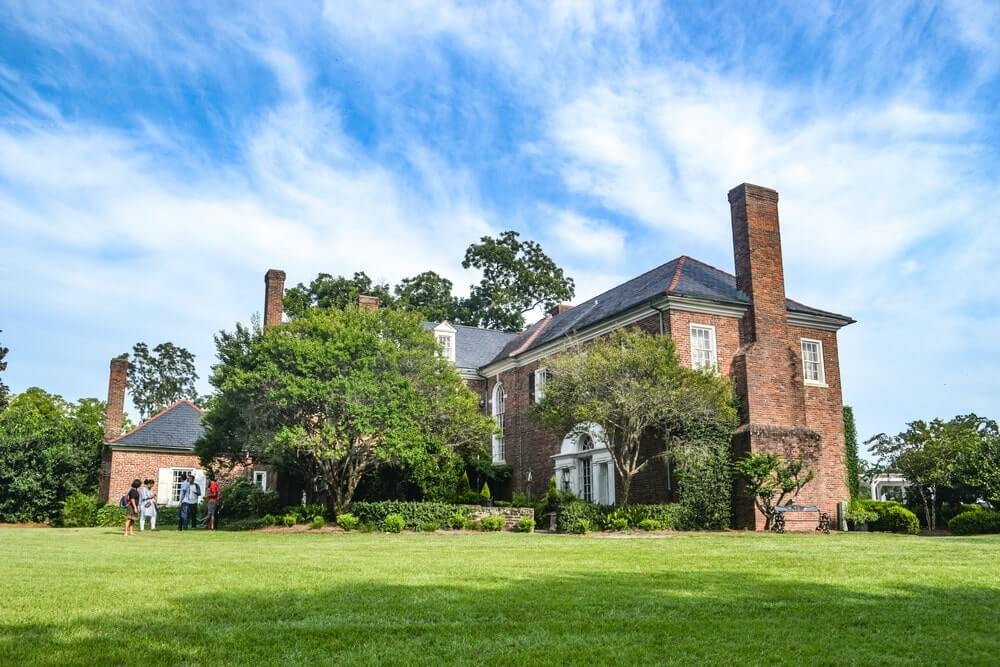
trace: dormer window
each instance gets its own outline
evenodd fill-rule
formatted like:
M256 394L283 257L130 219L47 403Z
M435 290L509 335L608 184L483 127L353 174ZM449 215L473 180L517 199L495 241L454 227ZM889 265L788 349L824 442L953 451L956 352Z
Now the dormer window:
M456 329L445 321L435 326L434 331L435 338L440 348L442 356L452 362L456 362Z

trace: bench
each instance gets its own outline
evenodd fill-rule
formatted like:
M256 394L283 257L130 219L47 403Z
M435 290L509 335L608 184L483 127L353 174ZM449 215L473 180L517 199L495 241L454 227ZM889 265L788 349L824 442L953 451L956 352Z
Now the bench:
M778 533L784 533L786 525L786 514L809 513L814 512L818 514L818 518L816 530L825 534L829 534L831 521L829 514L820 511L818 507L814 505L806 505L788 504L775 507L775 513L772 521L770 531Z

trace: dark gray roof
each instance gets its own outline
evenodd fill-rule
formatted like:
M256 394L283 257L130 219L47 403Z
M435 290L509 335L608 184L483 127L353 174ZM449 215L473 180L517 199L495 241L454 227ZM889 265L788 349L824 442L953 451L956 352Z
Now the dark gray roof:
M455 366L462 368L470 368L477 369L487 364L497 356L509 340L518 336L518 333L505 332L449 323L456 331L455 351L456 357ZM425 329L432 330L440 323L436 322L426 322L422 324Z
M189 401L178 401L155 415L131 431L113 440L110 444L132 447L144 447L160 449L171 449L192 451L195 443L201 436L204 430L201 421L202 412Z
M585 329L658 297L670 295L695 298L733 305L750 305L750 299L736 288L735 276L686 256L681 256L611 289L566 312L539 321L508 342L493 361L515 354L519 354L571 333ZM829 317L849 323L851 318L810 307L788 298L786 307L789 311Z

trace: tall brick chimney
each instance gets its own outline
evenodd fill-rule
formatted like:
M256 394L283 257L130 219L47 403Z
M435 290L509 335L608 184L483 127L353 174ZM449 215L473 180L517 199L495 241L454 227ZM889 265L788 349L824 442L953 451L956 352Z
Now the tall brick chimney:
M109 441L121 435L124 415L124 403L128 364L127 358L113 358L110 363L110 369L108 391L106 406L104 440Z
M276 269L269 269L265 275L265 284L264 327L267 328L281 323L283 318L283 308L284 286L286 275L284 271Z
M378 310L380 307L380 300L378 297L370 295L358 295L358 308L362 310Z
M800 443L807 443L811 436L806 424L805 393L798 347L792 344L788 324L776 191L745 183L729 191L737 287L750 299L751 304L740 325L740 348L733 361L733 376L740 402L740 425L735 445L737 457L748 451L786 453L788 447L798 448ZM752 526L755 514L750 503L737 508L737 521ZM757 528L762 526L762 519L757 516Z

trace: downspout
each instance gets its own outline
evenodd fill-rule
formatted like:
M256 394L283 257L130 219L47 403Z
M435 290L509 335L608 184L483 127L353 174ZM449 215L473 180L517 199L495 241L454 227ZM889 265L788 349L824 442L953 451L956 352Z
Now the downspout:
M666 486L668 493L672 490L672 478L669 452L669 448L668 446L665 469L666 467ZM655 307L650 300L649 307L658 312L659 328L659 333L661 336L665 334L664 317L663 313L666 309Z
M664 319L663 313L668 309L659 308L653 305L651 300L648 305L652 309L658 312L659 328L659 334L664 336L665 332Z

